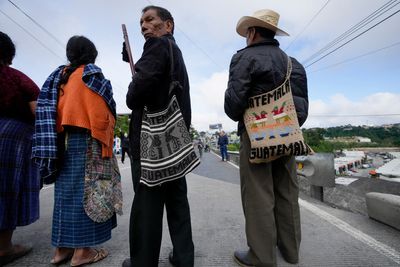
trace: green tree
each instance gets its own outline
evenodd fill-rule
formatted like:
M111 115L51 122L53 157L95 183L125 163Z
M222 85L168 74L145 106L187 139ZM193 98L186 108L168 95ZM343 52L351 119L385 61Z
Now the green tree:
M324 140L323 137L325 130L321 128L314 128L312 129L303 129L303 135L305 142L306 143L312 147L316 147Z
M121 131L123 133L128 133L129 131L129 124L130 118L129 120L129 115L117 115L116 125L114 130L114 134L119 137L121 135Z
M193 140L197 139L199 137L199 133L198 132L193 126L194 125L191 125L189 131L190 135L192 139Z

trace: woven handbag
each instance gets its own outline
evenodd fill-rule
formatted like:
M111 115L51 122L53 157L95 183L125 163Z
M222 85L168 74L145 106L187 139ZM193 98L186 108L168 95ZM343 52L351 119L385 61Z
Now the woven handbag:
M291 90L290 79L292 65L290 57L288 55L288 65L285 80L280 86L266 93L251 97L248 99L249 107L244 114L244 121L251 144L249 159L250 163L262 163L269 162L283 156L295 156L313 154L312 150L305 142L299 125L296 111Z
M91 137L88 140L87 158L85 167L84 190L83 204L85 212L93 221L101 223L107 221L116 213L122 216L122 210L123 200L121 184L121 177L116 158L114 154L109 158L102 158L102 148L100 142Z
M172 44L169 39L169 48L171 61L170 74L171 80L169 90L169 102L166 108L157 112L150 112L146 106L144 108L141 131L140 142L141 170L141 175L140 182L149 186L154 186L183 177L201 163L194 150L191 138L182 115L175 93L178 90L182 90L180 83L173 79L173 68L174 70Z

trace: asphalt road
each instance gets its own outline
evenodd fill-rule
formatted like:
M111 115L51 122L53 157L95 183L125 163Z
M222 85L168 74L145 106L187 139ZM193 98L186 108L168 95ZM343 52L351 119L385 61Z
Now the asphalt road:
M365 216L334 208L302 195L300 200L302 227L302 240L300 252L300 263L296 265L287 264L277 252L278 266L325 266L329 267L346 266L400 266L400 232L395 229L370 219ZM204 153L201 165L192 173L187 176L188 184L188 193L191 209L193 236L195 247L195 266L208 267L216 266L221 267L237 266L232 259L233 250L246 248L246 240L244 232L244 220L241 206L238 168L227 162L221 162L219 157L212 153ZM18 228L14 235L14 243L32 244L34 248L31 254L7 266L48 266L54 249L51 245L51 225L54 187L50 186L43 189L41 193L41 216L40 220L31 225ZM128 254L129 247L128 242L129 216L133 195L129 164L120 164L122 179L124 199L124 215L118 217L118 227L114 229L112 239L101 246L109 250L110 254L105 260L98 262L93 266L120 266ZM161 249L159 266L164 267L170 266L167 259L172 247L166 222L164 222L163 240ZM69 262L60 266L69 266Z

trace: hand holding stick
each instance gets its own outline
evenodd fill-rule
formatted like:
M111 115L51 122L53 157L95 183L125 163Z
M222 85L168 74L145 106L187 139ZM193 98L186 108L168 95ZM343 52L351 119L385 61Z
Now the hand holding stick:
M132 55L129 40L128 35L125 24L122 24L122 28L125 45L125 48L128 55L130 66L132 74L133 76L135 72L135 66L134 64Z

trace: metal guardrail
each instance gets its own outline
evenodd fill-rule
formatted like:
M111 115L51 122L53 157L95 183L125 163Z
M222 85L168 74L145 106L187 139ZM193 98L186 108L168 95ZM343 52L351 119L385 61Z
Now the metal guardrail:
M305 156L296 156L296 162L298 165L297 173L307 178L310 184L310 193L312 197L323 201L323 187L334 187L335 185L334 155L331 153L314 153L316 154Z
M310 193L311 197L315 198L323 202L323 187L335 187L335 176L334 161L334 157L333 153L314 153L316 154L305 156L296 156L296 162L298 166L297 174L305 177L309 181L310 187ZM230 158L230 160L239 165L239 152L228 151ZM214 152L219 153L218 150Z
M316 154L305 156L297 156L295 161L303 166L299 167L297 173L308 178L311 184L316 186L331 187L335 187L335 178L334 159L334 155L331 153L314 153Z

